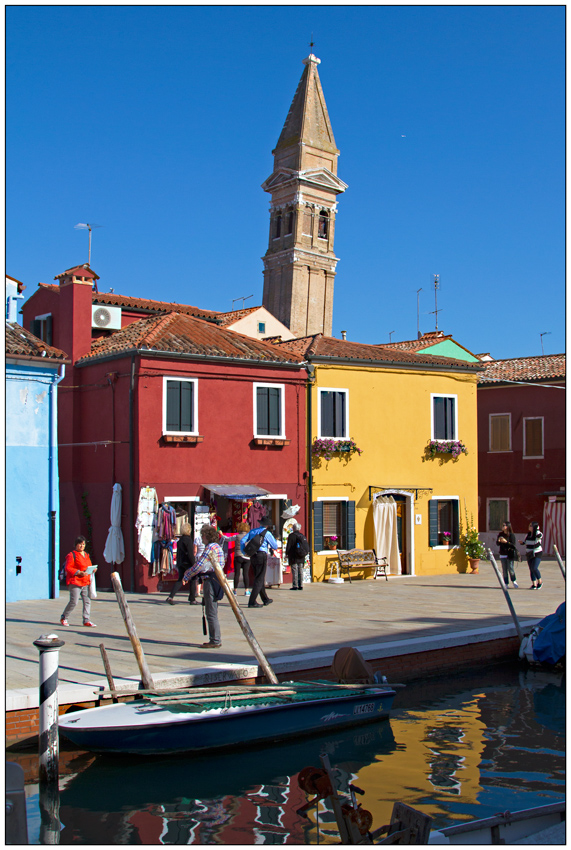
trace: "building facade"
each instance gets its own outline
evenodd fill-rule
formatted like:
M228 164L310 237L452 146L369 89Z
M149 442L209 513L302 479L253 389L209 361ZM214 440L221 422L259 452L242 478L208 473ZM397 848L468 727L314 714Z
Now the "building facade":
M565 354L487 361L478 385L479 499L479 522L483 537L495 552L495 542L502 522L510 521L519 541L526 532L530 522L537 521L544 533L544 552L551 555L555 544L562 557L565 553L565 472L566 468L565 435L566 398L565 387Z

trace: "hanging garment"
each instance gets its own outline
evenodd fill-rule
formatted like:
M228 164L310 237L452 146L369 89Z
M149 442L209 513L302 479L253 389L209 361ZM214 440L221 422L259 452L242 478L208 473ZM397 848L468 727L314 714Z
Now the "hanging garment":
M118 564L123 563L125 556L123 535L121 529L121 514L122 492L121 485L117 483L113 486L113 490L110 513L111 523L103 554L104 558L108 563Z
M146 486L141 489L139 497L136 525L138 532L138 552L151 564L153 557L153 541L158 509L158 500L155 488Z
M394 575L401 574L401 567L399 553L397 527L397 508L396 503L392 496L385 497L377 496L373 503L373 515L375 534L375 550L378 557L387 557L389 567L388 572Z

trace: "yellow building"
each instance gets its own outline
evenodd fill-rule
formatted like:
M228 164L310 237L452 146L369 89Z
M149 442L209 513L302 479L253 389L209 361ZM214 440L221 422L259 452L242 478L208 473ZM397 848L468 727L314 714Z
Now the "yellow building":
M478 513L476 384L483 365L431 354L340 340L318 334L280 344L306 359L310 376L309 432L311 437L312 456L310 486L311 516L307 536L313 540L313 580L322 581L336 574L336 549L375 548L377 555L389 558L389 574L440 574L466 571L467 561L459 547L459 521ZM430 456L429 443L434 440L450 449L455 443L461 451L457 457L445 452Z

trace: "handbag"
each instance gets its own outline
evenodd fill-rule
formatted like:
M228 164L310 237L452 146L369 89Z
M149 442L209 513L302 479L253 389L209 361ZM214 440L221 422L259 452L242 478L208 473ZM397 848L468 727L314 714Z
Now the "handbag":
M265 529L263 533L259 533L252 537L248 542L244 544L244 552L250 557L257 554L262 544L268 529Z

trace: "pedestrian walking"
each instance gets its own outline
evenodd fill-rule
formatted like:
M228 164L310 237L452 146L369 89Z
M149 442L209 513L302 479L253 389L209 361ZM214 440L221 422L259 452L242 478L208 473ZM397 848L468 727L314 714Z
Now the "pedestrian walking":
M237 535L235 544L234 565L234 593L236 596L239 586L241 573L242 574L246 598L250 596L249 583L250 557L243 553L240 545L242 540L246 537L250 530L250 525L246 522L240 522L237 526Z
M502 529L498 535L496 543L499 547L504 582L507 588L511 577L514 587L518 588L514 566L516 546L516 538L509 521L502 523Z
M223 591L216 577L214 563L218 564L223 571L225 560L224 552L218 542L219 538L218 530L210 525L204 525L201 530L201 536L204 547L202 554L198 557L193 565L186 570L183 577L184 583L190 580L195 576L201 575L203 579L203 603L206 620L208 624L209 641L201 645L205 648L219 648L221 644L221 635L218 617L218 601L223 597Z
M249 601L248 608L261 608L272 603L273 599L269 598L265 589L265 577L267 565L267 558L268 552L274 554L278 547L278 543L270 530L269 523L265 525L251 530L242 540L240 545L243 555L247 555L245 548L246 544L258 534L262 536L261 544L258 550L254 554L250 554L250 561L254 574L254 580ZM263 604L256 601L259 594Z
M542 541L543 535L539 528L539 523L535 522L530 522L528 529L528 533L523 541L519 542L526 545L526 555L532 583L530 589L541 589L543 585L539 568L542 555Z
M177 541L176 564L179 576L166 600L169 604L174 605L174 597L183 585L183 576L187 569L194 565L195 561L194 548L194 542L192 538L192 531L190 523L184 523L181 528L181 535ZM189 587L189 604L197 604L197 588L198 580L196 577L190 580Z
M303 567L306 555L309 554L310 547L306 538L301 531L301 525L298 523L294 523L292 530L287 540L286 547L286 558L291 567L292 573L292 586L291 590L303 590L302 582L303 574Z
M76 606L81 595L83 609L83 625L87 627L96 627L90 618L90 608L91 600L89 594L91 574L97 572L97 567L92 565L89 554L85 550L87 542L85 536L78 536L75 541L75 547L66 557L64 564L66 582L69 587L70 595L69 601L60 619L61 626L69 626L68 618Z

